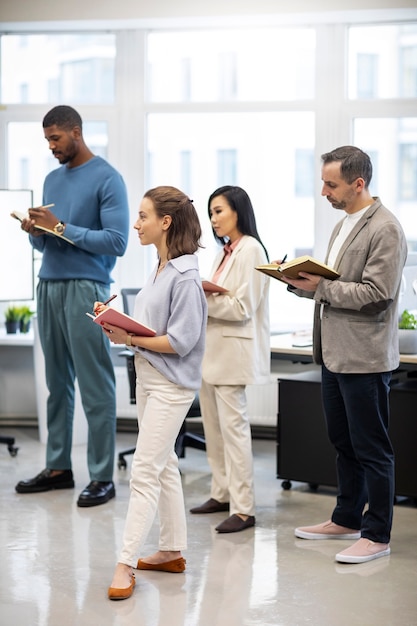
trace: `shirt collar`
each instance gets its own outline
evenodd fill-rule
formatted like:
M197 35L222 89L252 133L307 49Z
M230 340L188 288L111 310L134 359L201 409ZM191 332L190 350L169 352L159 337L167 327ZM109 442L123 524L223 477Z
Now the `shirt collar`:
M226 256L227 254L229 257L232 253L234 251L241 240L242 238L242 236L241 236L232 243L229 241L225 244L223 249Z

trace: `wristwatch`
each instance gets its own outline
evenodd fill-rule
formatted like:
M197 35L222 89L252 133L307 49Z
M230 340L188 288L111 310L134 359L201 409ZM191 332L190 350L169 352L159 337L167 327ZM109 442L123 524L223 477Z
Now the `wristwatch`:
M64 234L65 228L65 223L61 221L54 226L53 231L56 235L62 236Z

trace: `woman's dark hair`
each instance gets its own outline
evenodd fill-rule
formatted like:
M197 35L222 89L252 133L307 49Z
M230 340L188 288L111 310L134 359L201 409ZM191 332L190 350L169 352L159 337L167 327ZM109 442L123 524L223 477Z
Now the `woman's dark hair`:
M367 190L372 178L372 164L369 156L357 147L348 145L337 148L320 156L324 165L336 161L341 161L340 173L343 180L350 184L354 182L358 178L362 178L365 182L365 187Z
M55 125L59 128L62 128L66 130L72 130L76 125L82 130L82 121L81 117L77 111L71 107L66 105L59 105L50 110L43 119L43 128L48 128Z
M269 256L267 250L262 241L257 231L256 220L253 208L252 203L246 191L240 187L236 186L222 186L214 191L210 196L208 202L208 212L209 218L211 218L210 209L210 205L213 199L219 196L225 197L231 209L237 213L237 228L242 234L251 236L258 240L262 246L269 261ZM226 243L225 238L217 236L213 229L213 234L216 240L223 245Z
M201 246L200 241L202 233L198 216L192 201L189 197L177 188L169 186L159 186L149 190L144 195L145 198L149 198L152 202L157 215L161 218L167 215L171 217L171 224L167 232L166 242L168 249L168 259L176 258L185 254L194 254Z

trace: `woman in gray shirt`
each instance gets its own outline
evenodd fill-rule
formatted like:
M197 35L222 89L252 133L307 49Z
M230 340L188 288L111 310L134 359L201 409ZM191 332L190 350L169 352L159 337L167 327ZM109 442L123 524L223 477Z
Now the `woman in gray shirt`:
M200 245L201 229L197 214L191 200L178 189L171 187L158 187L148 191L142 200L135 227L142 245L156 245L159 260L147 282L138 294L135 306L135 317L142 323L157 330L154 337L131 336L122 329L105 323L104 330L112 343L130 345L135 351L135 365L137 377L136 393L139 433L132 465L130 486L131 492L122 548L108 595L113 601L131 597L135 583L133 568L182 573L185 569L185 560L180 552L186 548L186 522L182 487L174 445L182 423L200 385L207 316L207 303L201 284L196 253ZM138 561L138 554L146 539L158 512L160 527L159 551ZM94 309L100 312L104 308L97 303Z

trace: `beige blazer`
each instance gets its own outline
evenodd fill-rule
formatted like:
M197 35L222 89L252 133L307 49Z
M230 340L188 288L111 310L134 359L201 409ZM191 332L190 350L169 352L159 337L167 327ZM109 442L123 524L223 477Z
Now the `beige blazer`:
M348 236L336 259L335 268L342 276L333 282L322 278L313 296L315 301L313 346L314 358L317 363L324 363L329 370L336 373L371 373L391 371L399 366L398 320L398 301L402 272L407 254L407 245L402 227L394 215L383 206L379 198L374 198L374 202L362 217ZM329 243L328 254L341 226L339 221L333 232ZM298 295L307 295L307 292L298 292Z
M253 237L243 236L230 258L217 283L228 289L228 293L208 295L208 318L205 355L203 361L203 378L208 384L241 385L267 383L270 379L270 338L269 315L269 278L253 268L258 265L268 263L265 252L259 242ZM221 249L214 262L210 274L211 279L225 255Z

